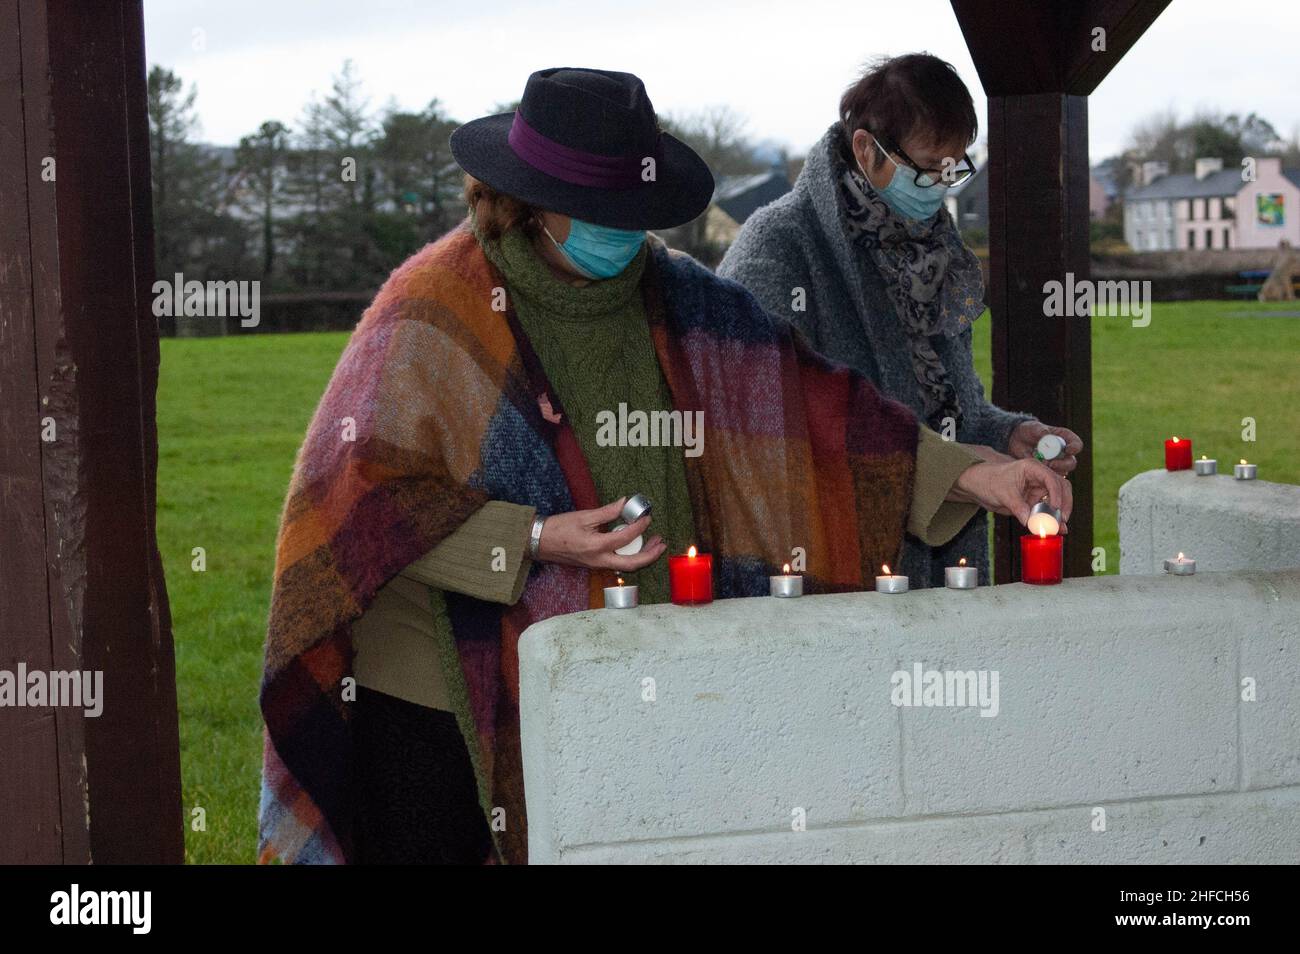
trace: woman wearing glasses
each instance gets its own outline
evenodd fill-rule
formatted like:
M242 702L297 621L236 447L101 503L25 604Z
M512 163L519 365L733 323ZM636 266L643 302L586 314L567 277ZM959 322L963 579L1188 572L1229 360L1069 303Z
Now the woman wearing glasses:
M811 150L792 192L751 215L721 264L718 273L744 284L770 312L788 319L825 355L866 375L888 395L910 406L931 427L950 439L975 446L989 461L1036 456L1041 438L1056 434L1065 444L1049 465L1064 475L1074 469L1082 443L1075 433L989 404L972 364L971 324L984 310L979 260L963 243L943 203L948 190L974 171L966 150L976 137L977 123L971 96L951 64L922 52L877 61L842 96L838 120ZM983 583L987 581L987 527L982 514L944 547L932 548L909 537L902 564L913 586L943 585L943 568L962 557L979 566Z

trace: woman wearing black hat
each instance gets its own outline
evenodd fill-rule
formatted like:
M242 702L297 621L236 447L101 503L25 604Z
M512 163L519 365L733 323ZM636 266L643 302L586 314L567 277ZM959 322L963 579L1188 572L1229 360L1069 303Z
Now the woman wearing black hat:
M663 554L695 546L712 555L717 597L757 596L795 549L806 556L805 578L810 592L858 590L899 553L905 532L940 543L982 506L1027 518L1030 505L1046 495L1068 515L1069 485L1038 462L986 463L957 444L944 442L860 377L809 352L740 288L648 237L646 230L682 224L704 211L712 195L712 175L690 148L660 130L642 83L631 74L557 68L532 75L518 112L471 122L452 135L452 151L467 174L468 221L396 270L355 331L322 400L299 457L281 525L261 703L267 727L261 811L261 858L306 862L463 862L527 860L516 645L522 630L540 619L602 605L601 589L625 575L647 602L665 602L671 592ZM626 497L638 492L654 506L617 530Z

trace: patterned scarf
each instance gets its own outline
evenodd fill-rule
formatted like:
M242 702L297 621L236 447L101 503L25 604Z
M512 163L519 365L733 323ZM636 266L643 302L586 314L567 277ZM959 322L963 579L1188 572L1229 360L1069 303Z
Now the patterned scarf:
M914 375L921 387L927 423L939 430L947 416L960 423L962 411L957 394L933 345L932 336L956 337L965 331L984 309L982 276L978 258L964 245L947 210L942 208L930 220L910 221L896 214L858 170L855 160L841 155L840 192L849 239L863 249L884 276L887 290L909 340Z
M266 728L259 828L259 861L338 863L351 859L354 814L351 703L346 687L352 664L351 624L367 609L381 585L435 546L489 499L532 505L544 516L598 506L594 484L567 418L546 418L537 399L552 391L512 310L494 310L497 289L508 286L464 225L403 263L386 282L356 328L317 408L296 463L280 526L260 701ZM685 459L697 544L713 556L718 598L766 595L767 579L797 545L807 552L806 584L812 593L862 590L883 563L897 563L913 484L918 427L910 410L881 396L867 380L812 353L741 288L655 241L641 282L651 339L676 410L704 413L706 453ZM526 627L547 617L598 607L614 574L552 564L533 565L520 600L508 608L448 592L447 608L467 695L458 720L481 756L474 768L487 804L505 809L506 830L496 835L495 861L526 862L527 846L520 747L518 639Z

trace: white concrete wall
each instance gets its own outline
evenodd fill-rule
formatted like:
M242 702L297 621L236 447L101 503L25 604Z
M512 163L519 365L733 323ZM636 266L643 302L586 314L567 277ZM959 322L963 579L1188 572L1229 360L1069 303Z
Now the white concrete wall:
M1231 475L1234 460L1219 460L1219 467L1228 473L1199 478L1193 471L1166 472L1162 469L1139 474L1121 487L1119 495L1120 574L1163 573L1163 561L1182 552L1197 560L1198 570L1279 569L1300 567L1300 486L1263 481L1235 481Z
M549 620L526 631L520 643L523 748L532 862L1300 862L1300 570L1281 573L1095 578L1045 588L1014 584L969 591L929 590L898 596L867 594L721 601L706 607L592 611ZM974 708L900 708L891 703L891 675L920 663L927 669L997 670L999 713L985 718ZM1242 679L1255 679L1256 701L1242 701ZM796 810L806 813L806 831L791 830ZM1097 808L1105 809L1105 831L1094 831Z

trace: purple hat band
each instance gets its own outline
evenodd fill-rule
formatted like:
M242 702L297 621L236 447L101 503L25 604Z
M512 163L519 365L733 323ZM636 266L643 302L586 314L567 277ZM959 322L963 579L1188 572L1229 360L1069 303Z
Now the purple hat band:
M611 157L574 149L552 140L533 129L516 109L508 138L508 144L518 157L537 170L568 183L586 187L616 189L632 188L642 184L642 157Z

